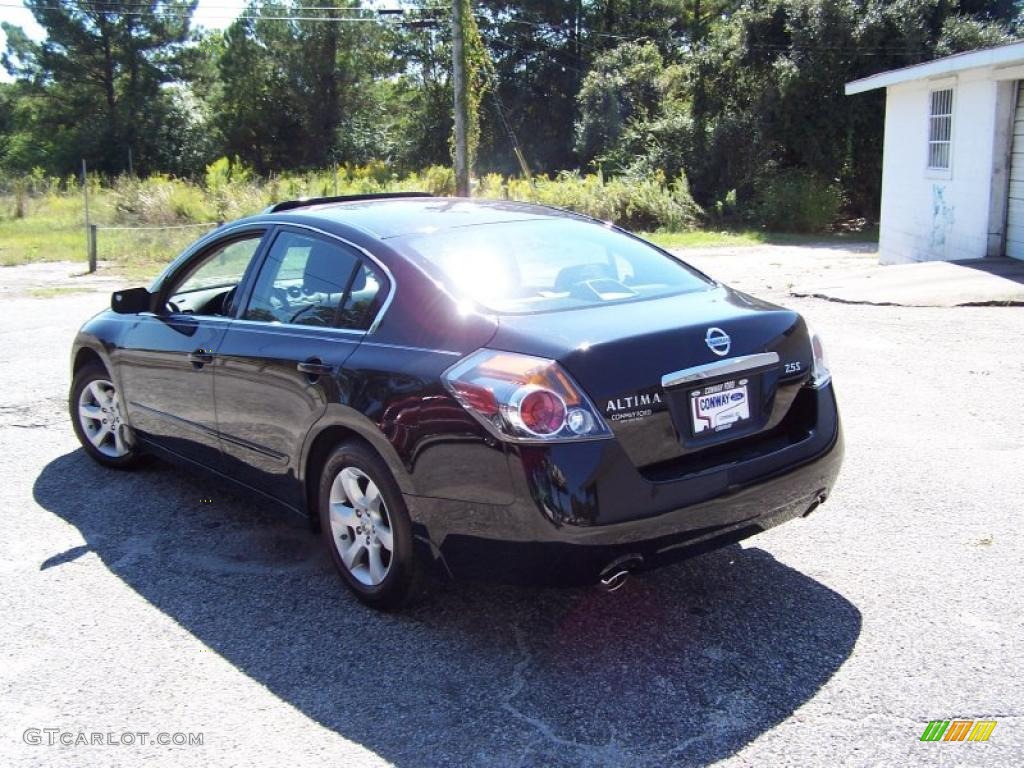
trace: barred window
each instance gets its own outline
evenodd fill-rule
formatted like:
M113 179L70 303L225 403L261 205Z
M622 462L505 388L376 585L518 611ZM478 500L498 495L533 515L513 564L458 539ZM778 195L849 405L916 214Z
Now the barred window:
M932 170L950 170L953 93L953 89L935 90L930 93L930 117L928 151L928 168Z

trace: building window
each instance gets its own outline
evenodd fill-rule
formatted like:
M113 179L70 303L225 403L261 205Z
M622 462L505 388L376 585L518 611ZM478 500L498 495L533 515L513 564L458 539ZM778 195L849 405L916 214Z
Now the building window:
M928 156L928 169L933 170L949 170L951 159L951 142L953 93L952 89L930 91L930 110Z

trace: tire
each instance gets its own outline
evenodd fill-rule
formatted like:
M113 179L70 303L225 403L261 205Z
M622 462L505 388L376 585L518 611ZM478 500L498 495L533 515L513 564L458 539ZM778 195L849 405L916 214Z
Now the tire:
M125 418L121 400L110 375L101 363L92 362L84 365L75 373L69 395L69 411L74 431L85 452L96 462L106 467L117 469L134 469L148 462L149 458L143 454Z
M424 594L427 585L424 569L415 552L411 521L400 490L387 466L371 448L360 441L347 441L335 448L324 464L318 490L318 507L321 532L332 559L342 579L361 602L376 609L393 610L411 605Z

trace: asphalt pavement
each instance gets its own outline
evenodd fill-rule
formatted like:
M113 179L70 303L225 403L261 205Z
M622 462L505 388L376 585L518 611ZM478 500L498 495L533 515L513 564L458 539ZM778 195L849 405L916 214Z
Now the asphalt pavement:
M778 265L796 263L795 274L864 262L864 251L814 252L799 269L800 255L760 247L694 257L704 269L802 311L823 335L832 365L846 432L847 459L835 493L815 514L729 548L633 579L621 591L527 589L476 584L448 585L411 613L387 616L362 607L343 589L320 545L303 522L221 482L161 463L132 474L101 469L78 448L66 416L69 346L77 325L108 301L104 293L75 293L43 299L7 291L0 323L0 508L5 517L0 552L0 765L418 766L1012 766L1024 763L1024 550L1020 523L1024 500L1024 309L1009 307L911 308L851 305L789 296ZM920 742L929 720L997 720L988 742ZM16 279L4 267L0 285Z

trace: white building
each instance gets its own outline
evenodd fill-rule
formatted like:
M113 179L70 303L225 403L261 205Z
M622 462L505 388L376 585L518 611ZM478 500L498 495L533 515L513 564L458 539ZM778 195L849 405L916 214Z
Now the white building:
M879 252L881 263L969 259L1005 255L1024 260L1024 86L1024 40L995 48L960 54L905 68L885 72L846 84L847 96L885 87L886 103Z

